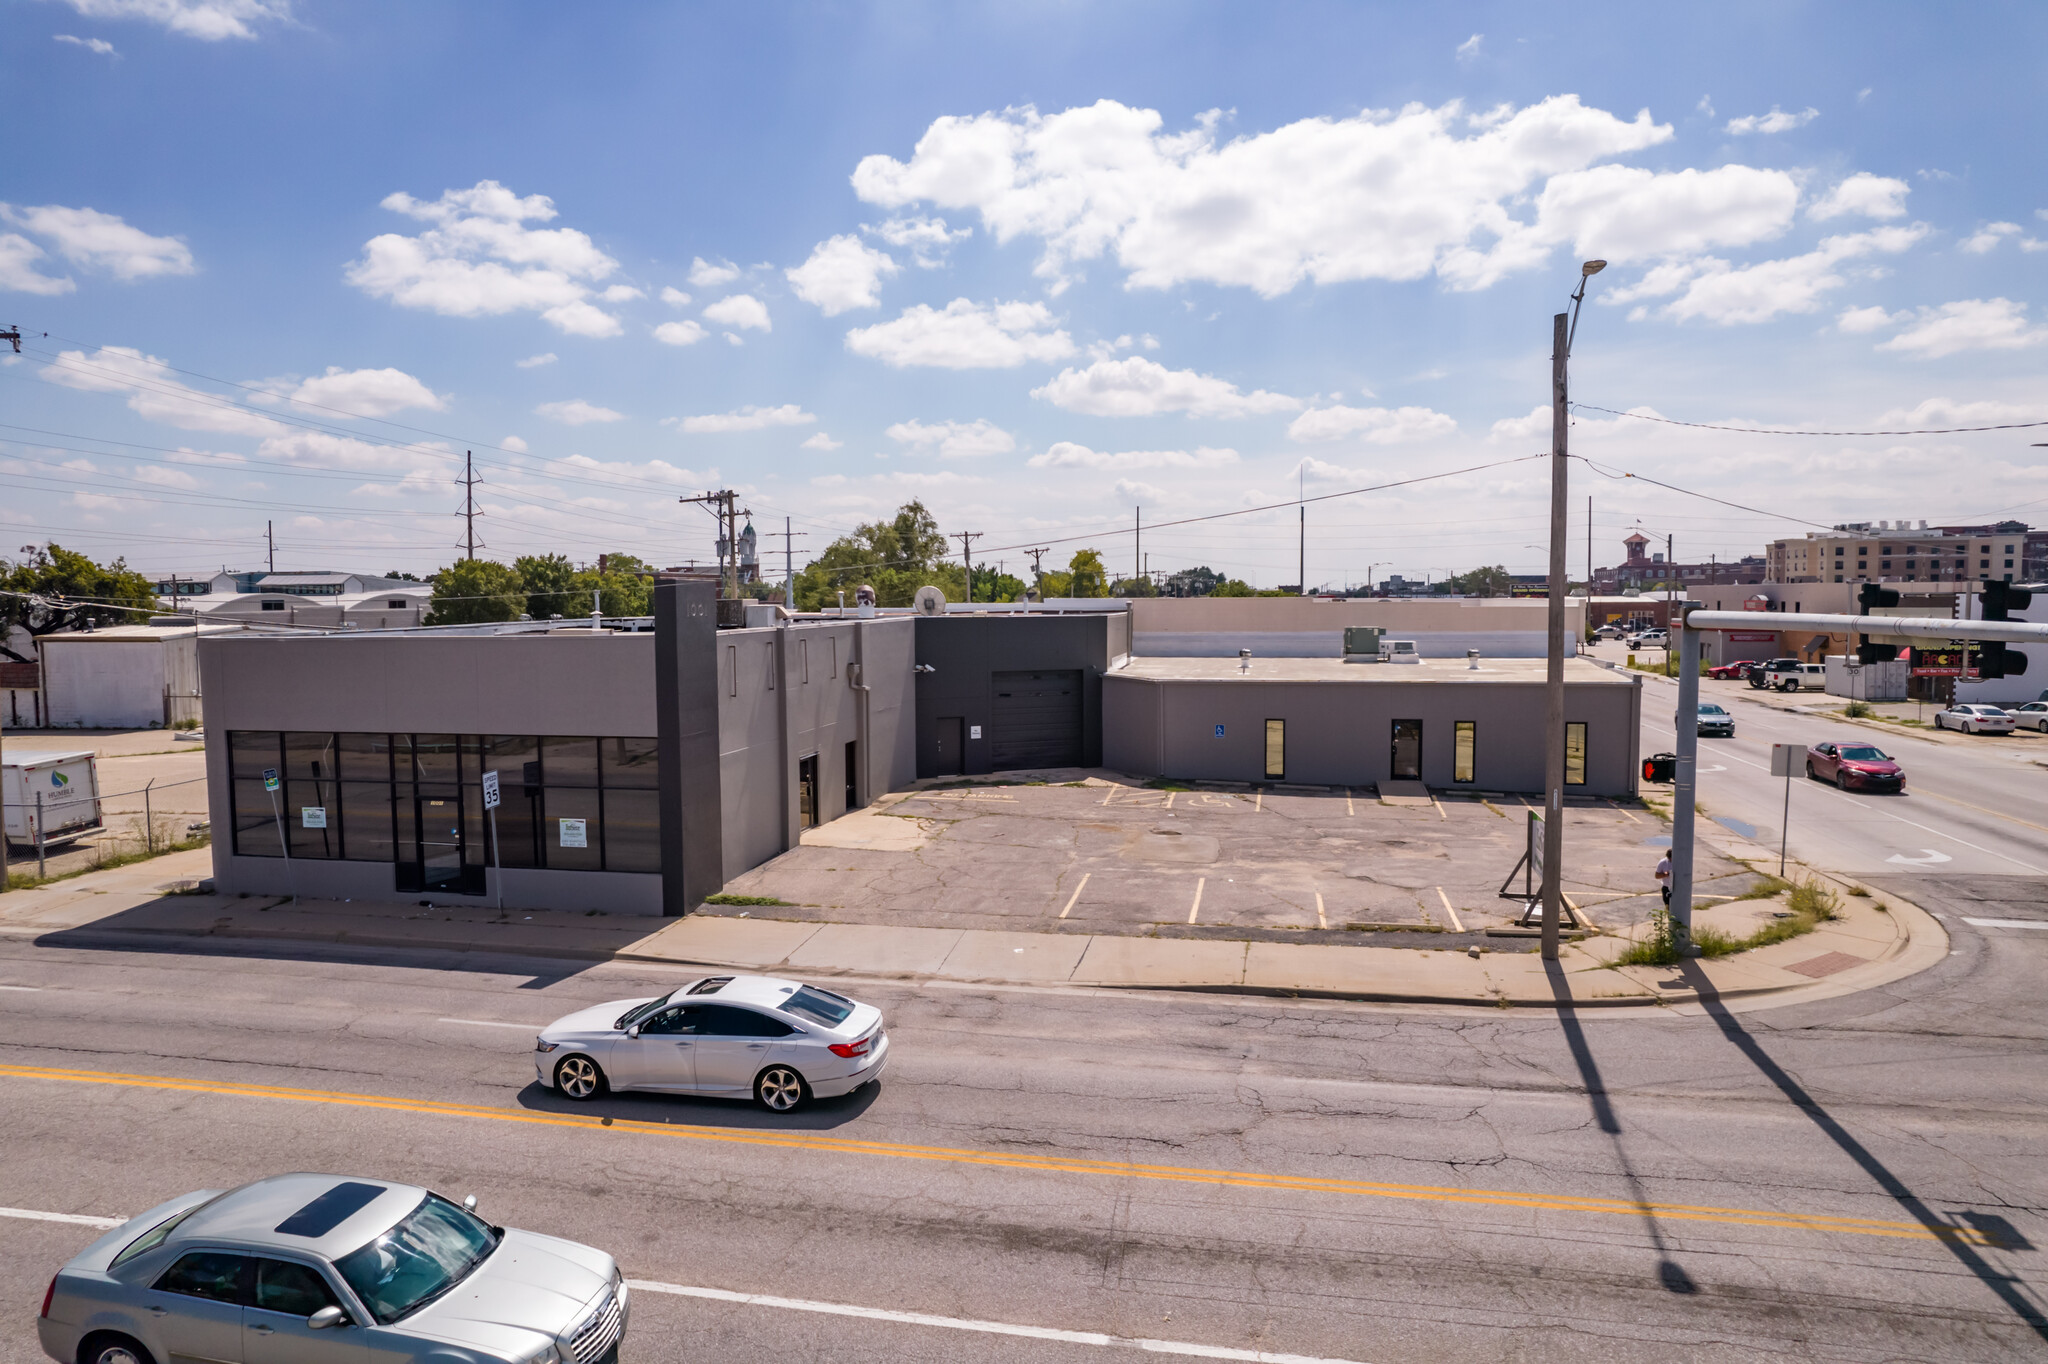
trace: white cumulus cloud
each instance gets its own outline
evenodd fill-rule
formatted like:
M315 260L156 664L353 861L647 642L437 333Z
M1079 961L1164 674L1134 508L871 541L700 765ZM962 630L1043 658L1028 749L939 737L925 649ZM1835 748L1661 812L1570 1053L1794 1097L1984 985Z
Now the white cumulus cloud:
M1897 254L1927 236L1927 227L1919 224L1822 239L1815 250L1793 257L1737 268L1722 259L1706 258L1651 272L1639 286L1616 297L1631 298L1651 294L1679 294L1662 312L1679 320L1698 318L1724 325L1762 322L1783 313L1813 312L1821 306L1820 295L1847 282L1839 268L1846 262L1875 254Z
M683 307L689 305L693 299L691 295L672 286L665 286L660 295L661 301L672 307Z
M189 248L178 238L153 236L126 223L121 217L92 209L47 205L24 208L0 203L0 218L41 239L61 257L80 267L101 270L125 281L157 275L194 273L194 262Z
M52 39L59 43L81 47L97 55L113 56L117 54L113 45L106 40L95 38L84 38L69 34L55 34Z
M2020 234L2023 230L2020 224L2000 221L1985 224L1974 234L1959 243L1959 249L1972 254L1987 254L1996 248L2005 237Z
M445 400L415 377L393 368L346 371L330 366L324 375L303 380L289 395L293 401L374 418L413 408L438 411L446 408Z
M556 363L558 358L554 352L548 352L535 355L516 361L516 366L523 369L529 369Z
M863 229L891 245L911 250L914 261L919 267L929 269L939 267L951 245L972 235L972 228L951 229L943 218L913 215L892 218L877 226L864 225Z
M1017 443L1012 435L985 419L978 419L972 422L944 422L927 424L914 420L892 424L883 434L918 453L937 455L942 458L968 458L1011 452Z
M693 286L704 289L717 288L738 278L741 272L729 263L717 264L709 263L701 257L695 257L688 275L689 281Z
M854 309L879 306L879 282L900 272L901 268L889 254L867 246L851 234L835 236L818 244L804 264L784 271L798 297L820 308L827 317Z
M566 425L579 426L587 424L616 422L624 419L624 414L609 408L592 404L580 398L541 404L534 409L535 414Z
M764 304L751 295L741 294L722 299L702 309L702 316L711 321L728 327L759 330L765 332L773 330L768 311Z
M1525 108L1470 113L1459 103L1304 120L1226 142L1217 137L1218 114L1205 115L1189 131L1166 132L1160 113L1107 100L1046 116L1031 108L940 118L930 125L907 162L872 154L855 169L852 185L863 200L894 209L922 203L977 212L999 242L1030 235L1044 244L1036 271L1059 287L1078 264L1113 254L1132 287L1162 288L1190 280L1239 285L1271 297L1311 280L1414 279L1436 272L1460 287L1483 287L1509 270L1534 265L1546 249L1514 212L1533 187L1552 177L1667 141L1673 132L1643 112L1626 121L1566 94Z
M1126 470L1170 468L1187 469L1217 468L1236 463L1239 457L1235 449L1203 447L1191 451L1177 450L1099 452L1073 442L1062 441L1052 445L1044 452L1029 459L1028 466L1038 468L1081 468L1099 470Z
M2028 326L2025 304L2001 297L1988 299L1962 300L1919 310L1915 322L1877 348L1931 359L1967 351L2018 349L2048 343L2048 328Z
M290 20L290 0L67 0L73 10L83 17L104 20L134 19L155 23L172 32L208 41L217 41L230 38L255 39L255 24L270 21L282 22Z
M819 431L805 439L800 445L802 449L828 452L842 448L844 442L833 439L827 432Z
M596 285L615 271L619 264L577 229L528 227L557 217L552 200L543 195L519 197L496 181L485 180L468 189L445 191L438 201L421 201L401 191L386 197L380 206L430 224L420 235L382 234L365 244L361 258L346 268L347 281L372 296L449 316L474 317L533 310L565 333L593 337L616 336L622 329L617 318L590 302Z
M1068 411L1101 416L1139 416L1181 411L1196 417L1237 417L1301 409L1300 399L1263 390L1244 393L1230 381L1189 370L1171 370L1140 355L1117 360L1099 360L1084 369L1066 369L1031 394Z
M1610 165L1552 176L1537 200L1537 219L1531 228L1503 239L1490 255L1535 264L1556 244L1570 239L1579 254L1623 262L1651 257L1687 255L1715 247L1745 246L1778 236L1792 223L1798 200L1798 183L1786 172L1730 164L1708 171L1689 169L1667 173Z
M1450 434L1457 429L1456 421L1448 415L1420 406L1357 408L1345 406L1333 406L1305 411L1290 424L1289 435L1298 442L1333 441L1356 436L1374 444L1396 444Z
M262 436L276 434L285 428L271 417L243 408L224 398L188 387L163 360L128 347L103 347L89 356L78 350L60 352L59 359L40 370L41 378L66 387L89 392L127 394L127 407L144 418L184 429Z
M15 233L0 234L0 289L47 296L69 293L77 287L70 278L43 274L37 268L37 262L47 257L43 249L27 238Z
M1838 315L1836 326L1841 332L1854 334L1868 333L1912 317L1910 313L1903 312L1895 316L1879 305L1871 307L1846 309Z
M1849 177L1815 203L1809 210L1809 216L1819 221L1852 214L1883 219L1902 217L1906 211L1903 201L1910 191L1910 186L1902 180L1860 172Z
M144 465L136 468L135 476L138 481L162 487L185 490L198 489L201 485L200 480L185 471L157 465Z
M1050 311L1041 303L1013 302L984 305L959 297L940 311L921 303L905 310L897 319L848 332L845 343L849 350L899 368L917 366L953 369L1010 368L1031 361L1054 361L1071 355L1075 347L1067 331L1054 328Z
M1819 116L1818 111L1810 107L1803 111L1787 113L1774 104L1768 114L1747 116L1731 119L1725 127L1726 132L1733 135L1745 135L1754 133L1771 134L1794 130L1805 125Z
M1470 61L1480 56L1484 35L1480 33L1473 33L1468 39L1457 45L1454 55L1461 61Z
M653 335L659 341L665 344L678 347L692 345L704 339L709 333L702 325L693 320L681 320L660 324L653 329Z
M745 432L769 428L810 424L818 420L815 414L804 411L798 404L787 404L772 408L748 405L728 413L696 415L679 419L673 418L665 419L663 425L677 425L683 432L692 434Z

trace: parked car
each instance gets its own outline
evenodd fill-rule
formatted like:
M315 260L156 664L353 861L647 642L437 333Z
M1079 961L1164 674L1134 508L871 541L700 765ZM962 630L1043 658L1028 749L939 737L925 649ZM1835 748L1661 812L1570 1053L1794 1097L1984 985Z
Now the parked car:
M1701 702L1697 708L1697 733L1701 736L1714 736L1733 737L1735 733L1735 722L1733 716L1720 705L1709 702Z
M1593 632L1594 638L1598 640L1615 640L1622 639L1626 633L1622 626L1607 624L1597 627Z
M2048 702L2036 701L2013 708L2010 712L2017 728L2033 729L2048 735Z
M1938 729L1956 729L1969 734L1992 733L2011 733L2015 726L2014 716L1996 705L1972 704L1958 704L1936 713L1934 726Z
M1785 657L1752 664L1746 680L1753 689L1766 689L1773 688L1777 680L1786 673L1795 673L1801 662L1798 658Z
M1838 788L1898 793L1904 790L1905 776L1897 762L1871 744L1825 742L1809 747L1806 760L1806 774L1810 780L1831 780Z
M1707 675L1711 678L1722 680L1737 680L1746 679L1761 664L1756 660L1738 660L1730 663L1712 666L1707 671Z
M198 1191L162 1204L102 1237L65 1265L50 1282L37 1323L42 1349L61 1364L146 1364L196 1360L281 1364L287 1361L502 1361L506 1364L615 1362L628 1317L628 1291L610 1254L554 1237L491 1225L474 1213L474 1197L457 1204L425 1189L381 1180L285 1173L226 1191Z
M1669 648L1668 630L1658 628L1641 631L1628 637L1627 644L1630 648L1660 647Z
M881 1010L801 981L740 975L703 978L657 998L615 1001L579 1011L549 1024L538 1036L534 1061L539 1082L576 1101L589 1101L610 1089L749 1097L773 1112L788 1112L809 1098L845 1095L879 1078L886 1064L889 1044Z

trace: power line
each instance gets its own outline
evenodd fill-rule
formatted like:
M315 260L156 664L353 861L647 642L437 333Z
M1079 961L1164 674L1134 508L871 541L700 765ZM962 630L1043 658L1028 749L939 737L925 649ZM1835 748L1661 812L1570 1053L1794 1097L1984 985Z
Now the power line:
M1854 431L1808 430L1761 428L1683 421L1634 412L1616 410L1575 402L1570 404L1572 409L1599 412L1614 416L1690 428L1724 431L1753 435L1844 437L1905 436L1972 433L2033 428L2048 426L2048 420L1956 428Z

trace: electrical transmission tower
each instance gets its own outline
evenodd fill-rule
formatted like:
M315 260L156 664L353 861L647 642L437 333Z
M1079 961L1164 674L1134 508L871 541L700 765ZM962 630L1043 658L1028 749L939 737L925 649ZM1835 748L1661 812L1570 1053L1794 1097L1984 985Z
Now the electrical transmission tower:
M465 519L465 559L474 560L477 543L475 535L474 521L481 513L476 510L474 499L474 487L482 481L475 473L472 452L465 450L465 475L455 482L465 489L465 509L455 514Z

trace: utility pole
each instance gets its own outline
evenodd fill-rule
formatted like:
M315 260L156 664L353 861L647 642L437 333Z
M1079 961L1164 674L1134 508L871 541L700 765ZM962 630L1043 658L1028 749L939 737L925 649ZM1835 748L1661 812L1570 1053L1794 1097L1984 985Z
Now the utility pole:
M275 550L273 521L266 520L266 540L268 548L268 569L269 573L275 574Z
M1308 596L1305 567L1305 459L1297 468L1298 481L1299 538L1298 545L1298 596Z
M1674 651L1669 633L1676 575L1676 567L1674 547L1674 536L1667 532L1666 573L1666 594L1667 604L1665 628L1667 632L1666 654L1667 676L1672 675Z
M972 539L983 537L984 533L975 532L971 533L955 533L952 538L960 538L963 543L963 564L966 574L967 601L972 604L972 569L970 548Z
M1142 550L1142 507L1134 504L1134 578L1144 578L1144 560Z
M738 597L736 527L736 490L725 489L694 496L680 497L678 502L702 504L713 514L720 527L719 558L721 577L721 596Z
M807 533L793 532L791 528L791 518L785 516L785 530L779 533L769 532L770 536L779 534L785 541L785 582L784 605L793 611L793 538L806 538Z
M1593 498L1589 494L1588 501L1587 538L1586 561L1587 565L1586 584L1586 592L1589 614L1591 610L1591 599L1593 595L1593 580L1594 576L1593 561L1594 550L1593 543Z
M475 485L480 481L475 475L473 463L473 452L465 450L465 476L457 483L465 488L465 508L459 515L463 516L466 524L465 537L465 559L474 560L476 544L474 530L474 520L478 514L475 508L473 492Z
M1049 551L1045 548L1035 548L1023 551L1033 559L1033 585L1039 592L1042 599L1043 590L1042 556Z
M1587 280L1605 266L1605 261L1585 261L1579 284L1571 298L1571 314L1559 313L1553 318L1553 435L1549 554L1548 642L1546 680L1546 743L1544 827L1543 831L1541 959L1551 961L1558 959L1562 902L1561 878L1565 752L1565 721L1564 656L1568 465L1568 357Z

